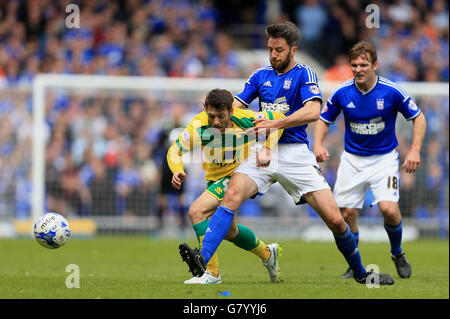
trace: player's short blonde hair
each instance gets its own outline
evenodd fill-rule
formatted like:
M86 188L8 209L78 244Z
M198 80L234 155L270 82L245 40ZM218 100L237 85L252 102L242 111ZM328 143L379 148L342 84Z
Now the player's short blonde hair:
M377 60L377 54L376 49L374 45L366 41L361 41L357 43L350 49L348 56L349 60L349 62L353 59L358 58L356 57L363 55L367 55L370 59L369 63L370 61L373 65Z

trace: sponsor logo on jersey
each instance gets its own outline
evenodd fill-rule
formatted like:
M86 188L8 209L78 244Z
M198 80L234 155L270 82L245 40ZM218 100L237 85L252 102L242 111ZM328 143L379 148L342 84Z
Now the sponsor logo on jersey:
M274 111L279 112L284 114L288 112L290 109L289 105L287 104L286 97L282 97L275 99L274 103L265 102L261 102L261 109L264 111Z
M318 86L316 85L312 85L309 87L309 91L314 94L320 94L320 90Z
M289 89L292 82L292 79L287 79L284 81L284 85L283 88L287 90L288 89Z
M266 81L263 85L264 86L272 87L271 82L270 81Z
M353 102L351 101L352 102L348 103L346 107L349 108L355 108L355 106Z
M384 99L377 99L376 101L377 109L379 110L383 110L384 108Z
M350 127L353 132L357 134L366 135L375 135L384 130L385 126L385 122L383 122L381 117L378 117L373 119L368 123L358 123L350 122Z
M411 98L408 104L408 108L413 111L417 111L418 110L418 106L416 105L412 99Z

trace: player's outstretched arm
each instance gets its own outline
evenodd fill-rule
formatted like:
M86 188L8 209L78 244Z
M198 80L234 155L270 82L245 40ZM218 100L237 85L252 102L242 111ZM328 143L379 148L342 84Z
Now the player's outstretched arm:
M274 120L258 119L254 121L256 126L248 130L249 134L255 132L264 134L264 132L268 132L269 130L280 129L286 129L286 128L299 126L313 122L318 120L320 116L321 102L320 100L312 100L305 103L304 106L289 116Z
M248 107L235 98L233 101L232 107L235 108L242 108L244 109Z
M284 129L270 129L265 133L268 134L267 139L265 143L266 148L270 150L272 150L278 142L282 135L284 131ZM285 115L279 112L272 112L273 120L277 120L285 117ZM255 124L257 124L257 120L256 119ZM267 112L262 112L265 113Z
M279 123L279 128L286 128L299 126L307 124L316 121L320 118L320 113L322 102L323 101L316 99L305 102L304 106L292 114L284 118L277 120Z
M329 128L329 124L321 120L320 120L316 122L316 125L314 131L314 140L313 151L316 157L316 160L319 162L327 161L329 158L329 153L328 151L323 144L324 139L327 134L328 134Z
M408 173L413 173L417 170L420 165L420 152L426 131L426 120L424 115L421 112L417 117L413 119L413 135L411 147L405 158L404 164L402 166L406 171Z

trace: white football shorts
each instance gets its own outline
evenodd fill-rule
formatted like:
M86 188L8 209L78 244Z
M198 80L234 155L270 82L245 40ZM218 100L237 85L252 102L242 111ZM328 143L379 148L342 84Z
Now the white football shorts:
M303 143L291 143L289 144L278 144L276 148L272 151L270 165L267 167L256 167L256 154L252 153L247 160L241 163L234 172L248 175L257 185L259 194L262 195L268 190L273 183L279 182L284 189L294 200L295 204L301 204L305 203L302 199L303 194L323 189L331 189L324 177L313 153L309 150L307 145Z
M380 155L364 156L360 156L344 151L341 156L339 168L338 168L336 181L333 192L338 206L342 208L362 208L364 203L367 189L369 187L374 197L373 206L381 201L387 201L398 202L399 198L399 160L398 153L395 149L388 153Z

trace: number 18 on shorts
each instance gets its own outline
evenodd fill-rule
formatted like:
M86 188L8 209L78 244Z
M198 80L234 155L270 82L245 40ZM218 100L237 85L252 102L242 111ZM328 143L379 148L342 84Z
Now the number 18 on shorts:
M399 198L399 163L397 151L393 150L390 153L365 157L358 156L344 151L341 156L341 162L337 174L335 186L333 192L337 203L339 207L355 208L362 209L364 202L367 189L369 187L374 197L374 201L370 204L374 205L381 201L387 201L398 202Z

